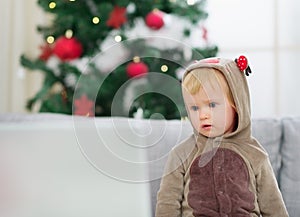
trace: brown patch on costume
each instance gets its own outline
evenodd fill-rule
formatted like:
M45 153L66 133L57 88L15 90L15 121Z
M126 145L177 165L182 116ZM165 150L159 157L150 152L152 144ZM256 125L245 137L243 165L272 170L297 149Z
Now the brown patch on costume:
M189 206L193 209L193 213L195 217L201 217L205 216L216 217L250 217L250 213L254 208L254 202L255 196L249 189L250 180L247 166L242 158L236 153L228 149L218 148L218 151L212 150L216 153L206 165L199 166L199 160L207 155L210 155L210 152L204 154L195 159L190 169L190 179L188 199Z

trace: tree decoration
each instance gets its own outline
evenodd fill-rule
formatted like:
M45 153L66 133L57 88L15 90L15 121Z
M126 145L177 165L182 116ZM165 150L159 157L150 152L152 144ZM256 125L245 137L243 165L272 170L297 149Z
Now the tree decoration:
M163 13L160 11L156 9L149 13L147 15L145 18L146 25L150 28L156 30L157 30L163 27L164 26Z
M202 38L206 43L208 40L208 31L206 27L202 26Z
M124 7L115 6L112 12L110 13L109 18L106 23L107 25L107 26L115 28L120 28L123 24L127 22L126 12L126 8Z
M40 60L47 61L53 53L53 49L51 45L49 43L45 43L45 44L40 46L41 51L42 51L39 57L38 57Z
M75 107L74 113L75 115L88 116L94 116L94 104L95 104L92 100L88 99L88 98L84 93L79 99L75 99L74 105Z
M128 14L132 14L133 13L136 11L136 5L132 2L130 3L129 3L126 9Z
M60 36L56 41L53 49L53 53L63 61L67 61L79 58L82 54L83 50L82 44L74 37L70 38L64 37L66 36Z
M62 101L65 103L67 103L68 99L68 97L67 93L65 89L64 88L61 92Z
M126 70L128 77L132 78L135 77L141 77L147 74L149 70L147 65L143 62L139 60L141 59L138 57L134 57L133 61L128 64L126 68Z

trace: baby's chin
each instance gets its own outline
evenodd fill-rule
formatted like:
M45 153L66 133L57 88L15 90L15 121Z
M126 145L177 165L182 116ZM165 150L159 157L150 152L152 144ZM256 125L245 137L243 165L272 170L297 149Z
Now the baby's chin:
M209 131L198 130L199 133L204 136L208 138L212 138L219 137L224 135L224 132L218 132L213 130Z

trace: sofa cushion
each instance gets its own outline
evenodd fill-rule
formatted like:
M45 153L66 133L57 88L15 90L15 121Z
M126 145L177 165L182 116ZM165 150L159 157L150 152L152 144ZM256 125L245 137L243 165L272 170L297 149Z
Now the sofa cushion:
M280 148L282 137L282 129L281 122L279 119L267 118L262 118L260 119L253 119L252 122L252 133L254 137L258 140L265 149L269 155L270 161L278 181L279 168L280 170L281 165L281 161Z
M282 166L280 174L280 185L283 196L288 210L291 217L298 217L300 212L300 151L300 135L299 131L300 127L300 117L298 118L283 118L282 122L283 126L283 140L281 153L282 155Z

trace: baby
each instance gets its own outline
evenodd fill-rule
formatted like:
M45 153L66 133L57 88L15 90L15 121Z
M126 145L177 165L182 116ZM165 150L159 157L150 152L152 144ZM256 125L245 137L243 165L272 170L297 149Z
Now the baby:
M234 61L220 58L210 58L199 61L189 66L184 75L182 83L183 97L188 115L194 130L194 135L175 147L170 153L165 169L165 173L162 179L157 199L156 217L168 216L173 217L177 216L214 217L260 217L284 217L288 216L287 211L267 154L265 150L251 134L250 97L246 77L251 71L244 55Z

